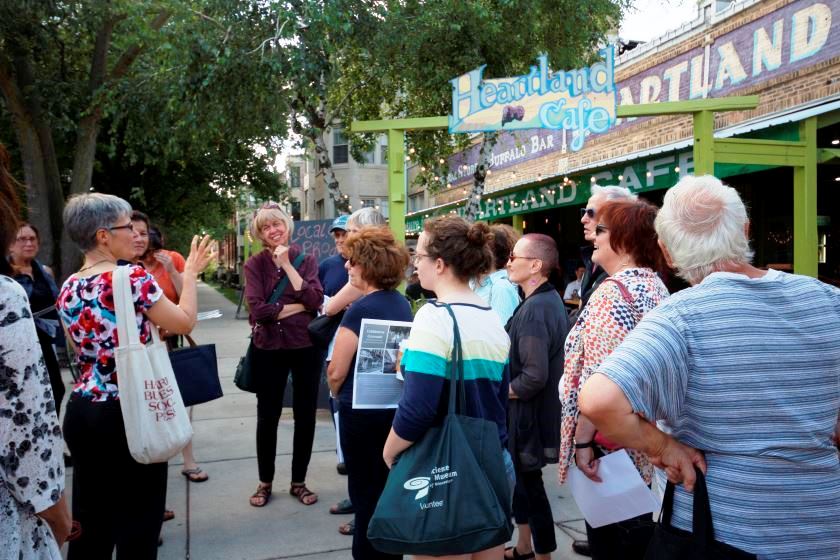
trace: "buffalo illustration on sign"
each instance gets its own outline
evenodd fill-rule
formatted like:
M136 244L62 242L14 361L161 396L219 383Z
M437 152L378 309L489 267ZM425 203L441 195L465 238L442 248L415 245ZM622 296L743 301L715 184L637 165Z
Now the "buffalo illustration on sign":
M603 60L591 66L569 71L550 71L546 54L539 56L537 65L531 67L528 74L517 77L483 80L485 65L452 80L452 113L449 117L449 133L457 133L540 128L569 130L575 133L570 146L573 151L581 150L587 133L605 133L616 121L616 89L614 81L614 48L608 47L600 51Z

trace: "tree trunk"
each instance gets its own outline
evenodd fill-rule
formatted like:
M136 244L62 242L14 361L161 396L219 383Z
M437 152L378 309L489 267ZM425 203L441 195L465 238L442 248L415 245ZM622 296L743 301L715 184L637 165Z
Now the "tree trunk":
M474 176L474 181L465 209L464 215L465 219L471 222L476 220L481 211L481 196L483 196L486 177L492 163L492 155L493 149L498 139L498 132L485 132L479 154L478 162Z
M310 137L315 147L315 154L321 170L324 174L324 178L328 193L336 210L336 214L340 211L347 211L349 204L342 196L340 189L339 182L336 178L327 147L322 134L315 133Z

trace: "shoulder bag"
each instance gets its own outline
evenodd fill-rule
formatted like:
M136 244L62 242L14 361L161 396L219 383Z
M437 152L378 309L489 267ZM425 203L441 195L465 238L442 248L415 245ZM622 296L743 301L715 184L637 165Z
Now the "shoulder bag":
M190 346L171 351L169 355L172 366L184 404L187 407L208 402L222 397L223 393L219 377L215 344L198 345L190 335L184 335Z
M140 342L128 266L117 266L113 273L112 284L119 345L115 350L116 370L118 374L119 398L129 451L137 462L145 464L165 462L176 454L191 440L193 433L189 418L176 383L166 346L159 338L156 326L151 328L151 344L145 345Z
M758 556L714 540L714 531L705 477L701 471L695 468L697 478L693 494L693 530L689 532L672 527L671 522L675 489L675 485L669 481L665 491L661 518L656 527L645 556L645 560L704 560L713 558L719 560L754 560Z
M308 328L310 339L315 346L324 349L328 348L334 338L343 318L345 311L343 310L334 315L322 314L315 318L309 323Z
M249 344L245 355L239 360L234 377L234 383L236 387L243 391L254 393L258 391L259 385L252 368L253 340L253 327L249 338ZM288 274L278 281L269 298L267 303L274 304L279 300L286 288L289 282ZM302 251L295 259L293 263L293 268L298 269L306 256Z
M454 342L449 379L449 402L448 413L441 426L431 428L422 438L400 455L393 466L368 528L368 538L377 550L388 554L439 555L472 553L506 543L512 534L510 493L496 424L491 421L464 415L465 403L462 347L458 326L451 308L446 306L453 320ZM456 392L460 394L459 404L456 408Z

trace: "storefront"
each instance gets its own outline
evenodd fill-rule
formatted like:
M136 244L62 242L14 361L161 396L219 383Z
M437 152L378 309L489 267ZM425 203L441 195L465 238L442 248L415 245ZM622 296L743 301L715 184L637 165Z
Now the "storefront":
M768 1L738 1L723 12L625 55L616 62L616 79L620 106L636 104L758 94L760 101L755 110L717 113L714 129L715 139L738 138L799 141L802 122L816 122L816 140L803 139L817 154L816 217L810 207L806 219L816 221L817 272L822 279L840 285L840 166L840 49L840 1ZM479 219L509 222L527 232L547 232L557 240L565 261L572 264L583 241L579 222L579 208L586 204L592 184L624 186L657 204L680 177L694 172L692 123L691 116L673 115L626 119L606 134L589 136L580 152L569 151L570 135L562 131L532 130L505 134L494 148L492 174L488 177ZM794 171L769 159L761 165L715 164L714 173L739 190L750 209L756 265L792 270L794 259ZM449 158L450 188L436 195L432 206L406 215L406 235L417 235L428 216L462 212L477 160L478 145ZM418 192L417 187L409 190L409 197Z

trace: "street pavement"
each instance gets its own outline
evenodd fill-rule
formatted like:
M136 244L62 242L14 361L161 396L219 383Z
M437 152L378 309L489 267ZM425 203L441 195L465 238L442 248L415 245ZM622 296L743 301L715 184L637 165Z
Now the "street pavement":
M180 455L169 462L168 508L175 510L176 518L164 524L159 559L165 560L276 560L292 558L334 560L351 558L351 538L337 532L338 525L349 520L350 516L329 515L328 506L346 497L346 477L336 474L335 433L328 411L319 411L307 485L321 497L315 505L305 506L288 494L293 427L291 411L284 411L279 428L274 495L264 508L253 508L248 501L258 482L255 446L256 397L233 386L233 376L237 362L247 347L248 321L234 319L236 306L206 284L199 284L199 311L221 310L223 317L199 322L193 334L198 344L215 343L224 398L192 408L194 454L210 480L202 483L191 483L181 474L182 462ZM551 557L557 559L584 558L571 552L571 540L583 536L582 517L567 489L558 486L555 466L548 466L543 476L554 513L558 549ZM70 467L67 476L67 489L71 489L72 471Z

